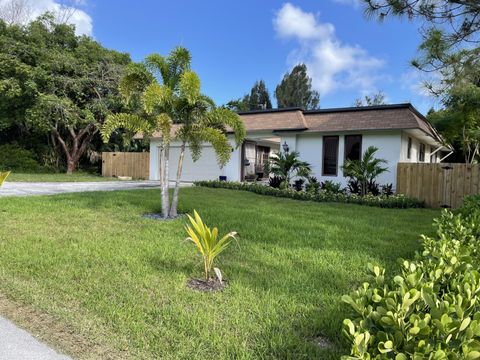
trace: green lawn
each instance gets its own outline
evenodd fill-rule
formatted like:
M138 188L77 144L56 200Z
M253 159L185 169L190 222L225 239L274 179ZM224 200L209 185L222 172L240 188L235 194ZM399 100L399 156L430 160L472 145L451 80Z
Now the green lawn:
M159 190L147 190L71 194L43 197L3 198L0 206L0 292L16 302L53 318L71 332L84 338L112 353L122 352L122 358L209 359L252 359L256 358L285 359L336 359L348 348L340 336L341 322L350 310L339 301L341 297L367 278L366 265L370 261L394 270L397 257L411 257L419 246L419 233L433 233L432 220L439 212L425 209L398 210L339 204L324 204L269 197L238 191L203 188L182 188L180 210L191 212L195 208L209 225L219 225L221 233L235 229L240 235L238 246L233 246L222 256L220 266L229 281L227 289L220 293L199 293L185 287L189 277L201 277L202 265L191 244L184 241L184 219L166 222L141 218L142 214L159 210ZM52 340L78 358L95 358L87 346L76 352L68 336L58 336ZM324 336L334 345L327 350L319 348L313 340Z
M118 181L118 179L109 177L103 177L100 175L90 173L82 172L76 172L70 175L63 173L16 173L12 172L7 179L7 181L12 182L79 182L102 181Z

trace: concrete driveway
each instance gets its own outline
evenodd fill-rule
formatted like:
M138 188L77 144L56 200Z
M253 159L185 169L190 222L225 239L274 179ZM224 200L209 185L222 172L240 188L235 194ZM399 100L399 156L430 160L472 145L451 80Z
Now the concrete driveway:
M17 360L71 360L70 357L60 354L43 343L40 342L24 330L19 328L8 320L0 316L0 359Z
M99 191L126 190L135 189L155 188L160 186L158 181L109 181L107 182L37 182L33 183L25 182L6 182L0 189L0 197L5 196L21 196L44 195L49 195L76 192Z

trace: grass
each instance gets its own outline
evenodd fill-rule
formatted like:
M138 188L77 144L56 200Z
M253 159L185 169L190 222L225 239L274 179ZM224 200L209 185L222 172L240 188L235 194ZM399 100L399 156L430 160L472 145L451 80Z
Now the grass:
M108 177L103 177L100 175L90 173L82 172L76 172L72 174L60 173L16 173L12 172L7 179L7 182L81 182L104 181L116 181L119 179Z
M202 263L191 244L185 242L184 219L165 222L141 218L141 214L159 211L159 190L142 190L88 193L26 198L3 198L0 207L0 292L16 303L26 305L37 313L46 314L71 332L102 346L105 354L121 354L121 358L218 359L290 358L295 359L336 359L349 349L340 335L342 321L349 311L340 301L341 295L347 293L367 278L366 265L370 262L380 264L390 270L397 269L399 257L411 257L420 246L418 234L434 232L431 224L438 211L423 209L384 209L342 204L323 204L268 197L240 191L203 188L186 188L181 190L180 210L191 212L195 208L209 226L219 225L221 234L235 229L239 234L239 244L231 246L221 257L220 267L230 284L222 293L201 293L185 288L188 278L202 276ZM87 346L73 355L78 358L95 358ZM56 344L72 353L71 340L61 338ZM325 350L315 343L319 337L326 338L333 346Z

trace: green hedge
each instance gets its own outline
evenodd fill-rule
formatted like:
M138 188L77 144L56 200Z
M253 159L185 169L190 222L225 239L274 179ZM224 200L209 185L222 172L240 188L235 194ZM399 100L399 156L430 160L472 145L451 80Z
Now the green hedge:
M354 194L335 193L324 191L317 193L313 193L302 191L296 191L292 189L279 189L260 184L252 183L229 182L223 181L199 181L194 183L197 186L247 191L259 194L307 201L326 202L332 202L349 203L387 208L416 208L423 207L424 203L418 200L401 195L381 196L377 196L367 195L362 197Z
M353 310L351 319L345 319L343 332L351 344L351 353L342 359L480 359L480 196L466 197L464 207L456 214L446 210L442 214L435 222L438 234L434 237L422 236L423 248L422 253L417 253L413 261L403 260L401 274L393 277L386 277L385 270L377 266L369 266L373 276L373 281L364 283L350 295L341 297Z

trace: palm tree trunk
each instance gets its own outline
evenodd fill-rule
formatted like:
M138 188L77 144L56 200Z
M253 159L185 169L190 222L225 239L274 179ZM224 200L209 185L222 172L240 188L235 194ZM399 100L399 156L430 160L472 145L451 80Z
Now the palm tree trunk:
M180 154L179 156L177 172L176 176L176 180L174 188L172 203L170 209L170 217L176 217L178 214L177 208L178 206L178 202L180 183L183 168L183 164L185 149L185 142L183 142L180 149Z
M160 174L161 196L161 214L163 218L168 218L169 212L169 204L168 181L168 145L163 142L161 146L160 159Z

